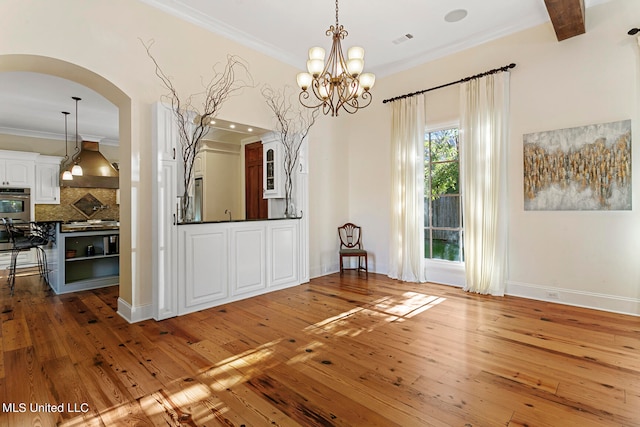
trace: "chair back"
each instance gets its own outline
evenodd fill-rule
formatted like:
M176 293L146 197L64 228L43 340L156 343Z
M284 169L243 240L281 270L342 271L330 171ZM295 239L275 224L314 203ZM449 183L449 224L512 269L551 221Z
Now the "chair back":
M361 227L358 226L352 223L347 223L342 226L338 227L338 232L341 244L340 245L340 249L346 248L347 249L362 249L361 236Z
M8 239L11 244L15 244L16 238L22 235L20 231L16 229L11 218L7 218L3 217L2 220L3 224L5 228Z

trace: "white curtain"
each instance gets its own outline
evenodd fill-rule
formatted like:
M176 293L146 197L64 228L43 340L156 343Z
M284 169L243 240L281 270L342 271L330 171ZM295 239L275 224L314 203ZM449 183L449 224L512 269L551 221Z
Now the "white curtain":
M507 258L507 213L506 196L507 192L506 177L509 107L509 72L502 72L477 79L473 79L461 85L460 98L461 111L460 144L463 217L464 218L465 290L482 294L503 295L505 287Z
M424 267L424 149L425 121L425 95L418 95L398 100L392 103L391 197L391 225L389 270L388 277L410 282L426 282Z

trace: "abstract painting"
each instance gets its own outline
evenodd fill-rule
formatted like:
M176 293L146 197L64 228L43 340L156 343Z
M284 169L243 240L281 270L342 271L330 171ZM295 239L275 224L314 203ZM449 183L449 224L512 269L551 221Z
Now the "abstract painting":
M632 193L631 188L631 119L615 122L527 134L523 135L524 151L524 210L631 210Z

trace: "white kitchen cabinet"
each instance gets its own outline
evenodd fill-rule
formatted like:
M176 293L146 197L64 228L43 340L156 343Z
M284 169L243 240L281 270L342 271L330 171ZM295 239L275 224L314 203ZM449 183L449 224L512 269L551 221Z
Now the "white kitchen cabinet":
M300 219L281 219L277 220L200 223L185 224L178 226L178 279L175 283L180 283L178 294L178 316L300 284L301 251L299 251Z
M63 157L41 155L37 159L35 165L35 182L33 194L35 204L60 204L60 165L62 161Z
M179 281L180 285L178 296L178 315L194 312L221 304L229 300L229 288L228 241L229 231L227 227L213 227L209 224L191 224L179 226L178 245L180 257L178 261Z
M265 199L274 198L284 198L284 171L282 153L282 145L275 132L262 136L263 152L263 196Z
M9 151L5 150L0 150L0 186L4 187L25 188L32 188L35 178L34 174L35 164L35 159L40 155L37 153Z
M154 135L153 142L155 146L154 152L157 153L158 161L169 160L177 160L179 157L177 152L179 143L178 130L173 112L170 105L158 102L153 105L152 115L153 131Z
M267 226L269 249L267 252L267 286L271 289L276 289L289 286L293 283L301 283L299 273L300 265L302 261L299 246L299 239L298 235L301 222L293 220L294 221L270 221Z

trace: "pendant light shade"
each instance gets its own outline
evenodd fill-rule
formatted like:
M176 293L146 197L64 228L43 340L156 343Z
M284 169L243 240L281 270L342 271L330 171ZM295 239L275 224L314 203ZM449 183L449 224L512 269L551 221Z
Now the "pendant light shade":
M71 173L72 176L81 176L83 175L83 171L81 166L77 164L75 164L72 168L70 173Z

